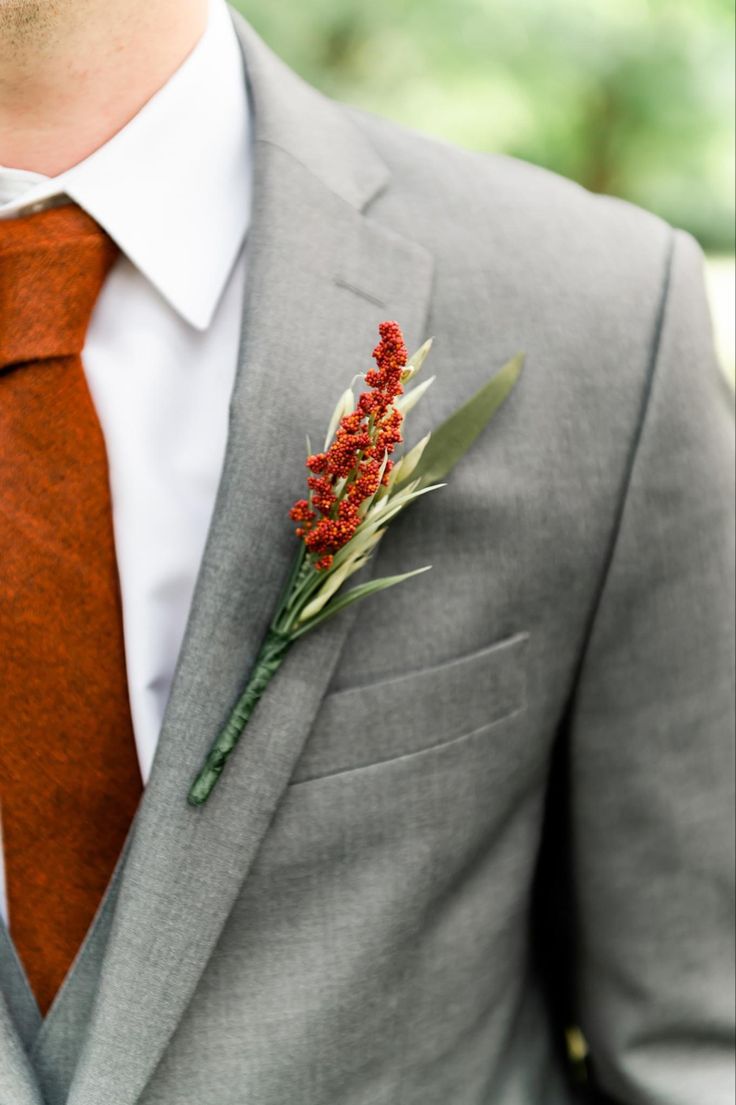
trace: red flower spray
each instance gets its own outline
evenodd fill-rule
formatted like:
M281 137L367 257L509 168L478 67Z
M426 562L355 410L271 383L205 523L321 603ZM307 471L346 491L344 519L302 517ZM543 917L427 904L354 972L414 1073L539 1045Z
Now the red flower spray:
M334 555L353 538L362 520L361 507L373 498L380 486L388 484L393 462L386 459L402 441L403 414L392 404L403 392L402 379L408 360L408 353L400 326L389 320L379 325L380 341L372 353L377 367L365 374L365 381L369 388L360 395L355 409L340 419L334 438L327 451L310 455L305 463L312 474L307 483L311 493L309 500L299 499L292 508L289 516L299 524L295 534L303 540L308 553L314 554L313 566L322 572L332 566Z

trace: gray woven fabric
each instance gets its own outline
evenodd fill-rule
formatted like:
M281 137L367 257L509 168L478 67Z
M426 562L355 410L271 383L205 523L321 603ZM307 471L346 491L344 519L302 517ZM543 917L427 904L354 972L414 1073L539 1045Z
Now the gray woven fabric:
M34 1051L37 1077L11 1012L26 1008L25 1042L34 1030L20 991L0 1002L0 1105L446 1105L572 1105L556 1042L563 1027L544 1000L545 966L564 955L572 1009L590 1040L598 1089L618 1105L731 1105L733 1095L731 930L733 433L730 396L715 363L698 246L648 214L516 161L463 152L324 99L292 73L238 20L255 106L256 187L242 345L221 487L156 759L121 871ZM238 693L265 629L294 549L287 509L302 487L304 434L318 441L339 392L366 360L382 318L397 318L413 347L433 332L435 385L412 417L411 438L424 434L520 348L528 358L517 391L441 492L425 499L394 525L375 566L380 575L432 563L432 573L349 610L295 647L260 706L211 801L197 812L185 804L187 785ZM546 855L533 909L532 900L542 843ZM553 761L557 783L546 807ZM22 986L8 969L1 984Z

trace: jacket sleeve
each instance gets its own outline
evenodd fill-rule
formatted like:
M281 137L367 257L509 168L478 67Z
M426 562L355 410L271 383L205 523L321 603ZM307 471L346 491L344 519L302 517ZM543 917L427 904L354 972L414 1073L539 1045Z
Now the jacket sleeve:
M592 1075L599 1092L624 1105L734 1105L733 876L734 469L731 391L715 358L703 277L702 252L690 235L675 230L670 264L617 527L579 674L568 728L568 809L571 814L577 1015L590 1047Z

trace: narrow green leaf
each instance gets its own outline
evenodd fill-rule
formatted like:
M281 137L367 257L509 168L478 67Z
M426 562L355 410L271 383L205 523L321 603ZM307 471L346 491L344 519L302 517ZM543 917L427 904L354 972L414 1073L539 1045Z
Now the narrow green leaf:
M304 566L306 555L306 548L303 542L300 540L298 549L293 561L288 580L282 593L277 612L273 620L273 624L277 623L287 608L293 592L299 578L304 572Z
M393 405L395 409L399 411L406 417L413 409L436 380L436 376L432 376L421 384L405 392L393 401Z
M404 482L412 476L419 463L431 437L431 433L429 433L398 460L389 476L388 487L389 492L400 483Z
M333 569L340 567L347 559L354 555L357 548L361 547L361 542L382 528L417 498L445 486L443 483L414 490L407 494L407 489L386 500L381 500L381 504L385 502L386 506L379 512L367 516L353 538L334 555Z
M311 601L307 603L299 615L295 624L298 625L309 620L322 610L333 596L353 574L361 569L369 560L375 546L380 541L384 531L380 531L371 535L365 542L361 552L355 554L335 570L331 569L326 574L325 581Z
M330 421L324 442L323 451L327 450L334 436L341 418L352 410L354 406L354 396L351 388L348 388L341 396L335 408Z
M402 383L407 382L419 373L433 345L434 338L430 338L409 358L402 376Z
M519 352L470 399L437 428L432 431L430 440L422 455L420 462L411 474L414 480L419 479L422 486L442 480L461 459L513 389L523 365L524 354Z
M341 610L355 602L370 595L391 587L430 569L430 565L405 573L370 581L353 588L330 603L319 615L303 625L297 631L292 633L291 639L295 640Z

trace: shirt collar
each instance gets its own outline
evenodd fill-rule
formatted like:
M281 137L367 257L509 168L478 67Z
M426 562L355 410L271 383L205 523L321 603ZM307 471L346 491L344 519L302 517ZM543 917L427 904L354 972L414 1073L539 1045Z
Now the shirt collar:
M208 23L204 35L176 72L128 124L89 157L53 179L25 173L27 187L3 211L28 209L62 193L80 205L105 229L131 261L182 316L199 331L208 327L242 244L250 218L251 196L251 120L241 51L225 0L211 0Z

